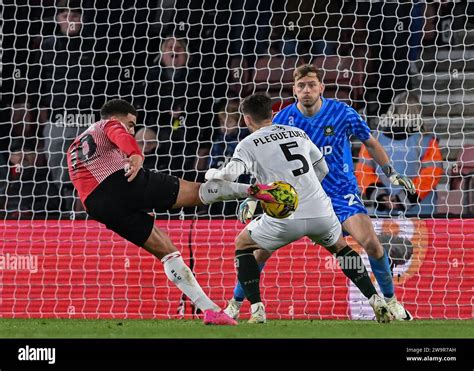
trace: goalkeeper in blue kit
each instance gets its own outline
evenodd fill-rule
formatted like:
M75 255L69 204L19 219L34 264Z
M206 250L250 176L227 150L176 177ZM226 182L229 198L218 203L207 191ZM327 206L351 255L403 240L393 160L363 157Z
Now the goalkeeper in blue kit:
M294 70L294 93L297 98L297 102L285 108L274 117L273 124L294 126L303 130L322 152L329 168L329 172L322 182L322 186L331 200L333 208L346 234L351 235L367 252L372 270L383 294L393 319L398 320L411 320L412 316L395 297L392 275L389 264L388 256L379 241L361 199L352 163L352 157L349 137L353 134L364 143L372 157L380 166L393 185L403 187L407 193L413 194L415 190L413 182L408 178L395 172L384 149L371 134L368 126L353 108L344 103L322 97L324 87L320 70L312 65L302 65ZM234 319L238 318L245 295L241 285L237 284L234 290L234 297L230 300L225 312ZM254 201L246 199L239 209L239 219L243 222L252 217L255 209ZM261 270L271 253L257 249L256 258Z

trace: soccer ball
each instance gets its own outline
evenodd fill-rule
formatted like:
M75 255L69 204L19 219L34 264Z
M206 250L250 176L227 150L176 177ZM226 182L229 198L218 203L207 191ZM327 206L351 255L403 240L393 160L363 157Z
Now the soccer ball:
M286 182L282 181L278 181L268 184L271 186L278 186L274 189L269 191L277 201L276 203L272 203L266 202L261 201L262 208L264 212L268 215L272 217L281 219L286 218L293 214L296 209L298 205L298 195L294 187L290 184Z

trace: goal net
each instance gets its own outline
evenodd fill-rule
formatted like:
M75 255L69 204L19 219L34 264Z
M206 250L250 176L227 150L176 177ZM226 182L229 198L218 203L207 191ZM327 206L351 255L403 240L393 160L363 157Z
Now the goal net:
M171 0L106 2L66 0L30 1L26 4L5 0L2 9L2 87L0 143L0 317L157 318L188 318L198 314L192 304L167 280L159 261L88 217L68 177L64 153L74 138L99 119L99 108L110 98L124 98L138 107L137 141L145 154L144 166L192 181L203 181L205 170L222 166L230 159L238 141L249 134L239 110L240 99L258 91L272 96L274 113L295 102L293 92L293 69L304 63L314 64L324 72L325 98L343 100L361 114L391 158L396 170L414 179L418 197L410 198L389 187L364 145L351 137L353 159L347 161L348 171L355 171L362 197L382 245L389 253L397 297L416 318L474 318L474 239L474 103L471 92L474 85L474 7L472 2L427 2L256 0ZM304 239L279 250L268 262L262 274L261 290L269 318L328 319L373 319L368 303L345 277L331 254ZM222 307L232 297L236 276L233 263L234 239L244 226L236 220L236 200L213 205L155 213L157 226L169 234L206 293ZM367 254L350 236L347 241L359 252L370 270ZM242 318L249 313L245 303Z

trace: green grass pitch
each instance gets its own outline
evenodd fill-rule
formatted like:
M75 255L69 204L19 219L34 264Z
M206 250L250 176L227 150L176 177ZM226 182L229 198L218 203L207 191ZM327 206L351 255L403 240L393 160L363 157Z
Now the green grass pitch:
M8 319L2 318L0 322L0 338L350 338L466 338L474 338L474 320L417 320L410 322L393 322L389 324L379 324L373 321L299 320L270 320L264 325L249 324L244 320L237 326L206 326L197 320L92 320L70 319Z

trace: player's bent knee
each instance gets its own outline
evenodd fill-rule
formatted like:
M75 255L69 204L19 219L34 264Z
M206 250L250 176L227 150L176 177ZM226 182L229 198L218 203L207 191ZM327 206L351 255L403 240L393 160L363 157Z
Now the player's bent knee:
M384 252L383 248L379 241L375 233L366 237L361 245L363 246L365 250L368 255L377 259L381 258L383 256Z
M242 236L242 231L235 239L235 246L236 250L240 250L244 248L245 248L245 242Z
M177 208L186 207L201 206L203 204L199 196L199 190L201 186L201 183L186 181L182 179L179 179L180 186L178 196L176 202L172 207L173 209Z
M258 247L255 242L251 239L247 229L243 229L238 235L235 240L235 246L236 250L241 250L249 248L258 248Z

